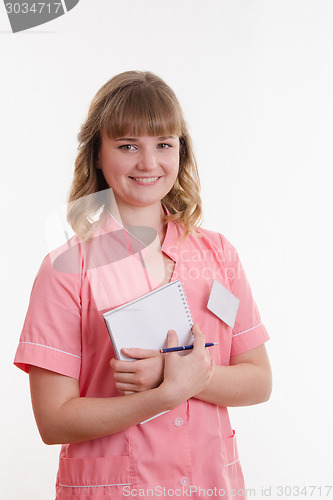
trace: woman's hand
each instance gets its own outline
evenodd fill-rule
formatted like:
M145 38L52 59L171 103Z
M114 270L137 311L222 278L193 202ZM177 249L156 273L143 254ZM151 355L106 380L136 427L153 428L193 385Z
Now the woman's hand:
M171 404L171 400L175 400L177 404L198 394L209 384L215 369L214 363L211 359L208 350L205 346L205 338L196 322L191 329L194 335L193 349L190 354L182 355L177 352L162 354L155 350L142 349L136 348L121 350L124 354L135 359L135 361L122 361L114 358L109 362L114 372L115 385L119 393L126 395L149 390L163 385L162 390L166 392ZM178 346L178 338L175 331L169 330L167 341L167 347L173 347Z
M113 358L110 362L111 367L114 371L114 378L116 387L119 393L126 395L147 390L158 387L163 382L164 355L155 350L142 349L138 348L133 348L129 349L123 349L122 353L130 357L135 359L135 361L124 361Z
M191 329L194 335L193 349L191 354L181 355L177 352L165 353L164 379L161 387L165 392L165 396L171 409L175 407L182 402L194 396L204 390L212 379L215 369L214 361L210 357L209 351L205 346L205 338L196 322ZM178 338L175 331L171 330L168 332L167 347L174 347L178 346Z

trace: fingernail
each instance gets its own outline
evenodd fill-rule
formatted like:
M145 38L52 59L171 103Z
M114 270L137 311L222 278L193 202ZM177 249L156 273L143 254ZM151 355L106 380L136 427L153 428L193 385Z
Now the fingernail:
M132 350L132 348L121 348L121 352L124 354L130 355Z

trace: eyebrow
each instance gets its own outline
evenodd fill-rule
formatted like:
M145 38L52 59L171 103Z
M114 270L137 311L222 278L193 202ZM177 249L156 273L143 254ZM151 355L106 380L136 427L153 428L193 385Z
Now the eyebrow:
M121 137L114 140L119 141L135 142L138 141L138 138L128 137ZM157 137L158 140L162 140L163 141L171 139L176 139L176 136L160 136L162 137Z

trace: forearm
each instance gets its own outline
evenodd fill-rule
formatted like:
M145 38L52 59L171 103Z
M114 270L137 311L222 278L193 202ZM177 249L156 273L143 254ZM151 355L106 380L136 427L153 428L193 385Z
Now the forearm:
M95 398L77 397L69 400L62 404L58 409L48 420L44 420L44 424L40 431L43 441L47 444L61 444L85 441L100 438L123 430L139 423L159 413L168 409L167 399L162 396L162 392L158 389L153 389L148 391L131 395L108 398Z
M60 444L84 441L100 438L116 433L135 425L160 413L174 408L188 399L201 392L210 382L214 372L215 367L211 360L205 347L205 339L200 330L195 333L194 346L192 353L185 357L181 357L176 353L170 353L164 364L164 380L158 387L127 395L108 398L96 398L80 397L78 380L34 366L30 366L29 374L32 403L37 424L43 441L48 444ZM174 347L179 343L175 332L169 331L167 341L167 347Z
M231 407L252 405L264 402L268 400L271 394L272 384L271 371L269 366L260 366L250 363L241 363L230 366L216 366L215 372L210 383L203 391L196 395L195 398L222 406L227 406Z

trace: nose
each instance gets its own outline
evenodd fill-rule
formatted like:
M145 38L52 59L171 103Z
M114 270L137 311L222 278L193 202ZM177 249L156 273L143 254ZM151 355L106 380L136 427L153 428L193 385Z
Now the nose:
M143 148L140 152L137 158L137 168L140 170L147 170L147 171L156 169L157 164L156 155L155 151L150 148Z

